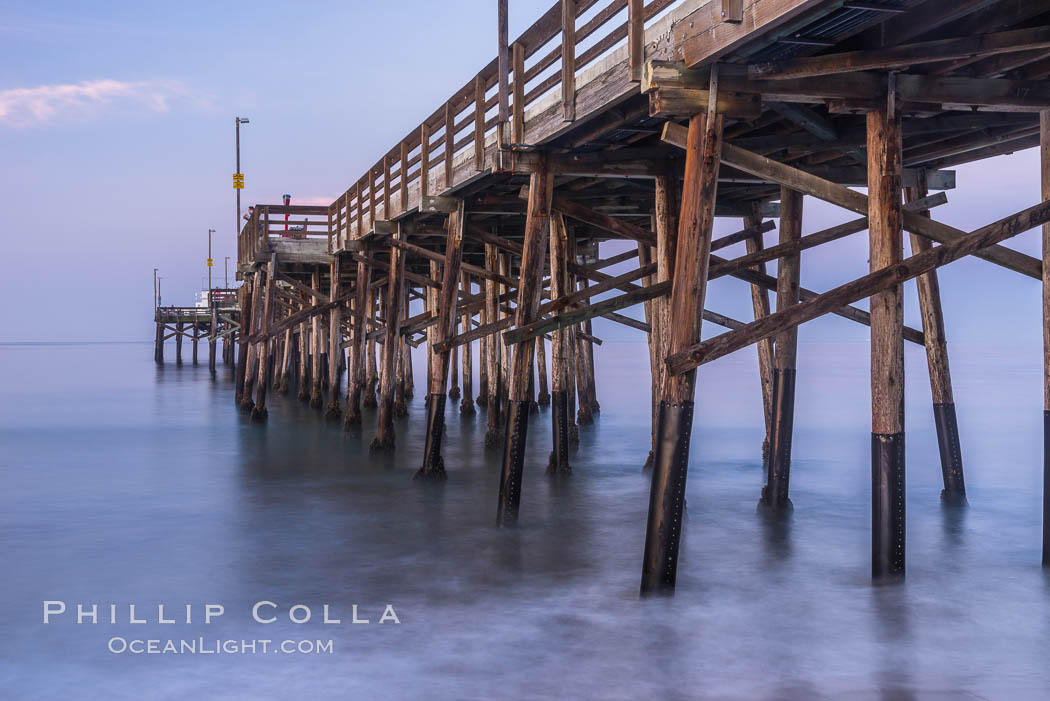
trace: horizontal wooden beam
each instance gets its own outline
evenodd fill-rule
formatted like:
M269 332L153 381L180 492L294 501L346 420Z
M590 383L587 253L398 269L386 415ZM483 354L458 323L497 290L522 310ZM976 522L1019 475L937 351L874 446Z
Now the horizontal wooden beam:
M1050 201L1046 201L1011 216L990 224L949 243L934 247L833 289L823 294L747 324L742 328L699 343L664 359L671 374L681 374L756 342L826 314L843 305L855 302L998 243L1050 221Z
M750 254L712 265L709 272L709 280L751 268L756 265L789 255L863 231L868 228L868 217L861 217L791 241L760 249ZM922 212L947 203L947 196L942 192L904 204L902 208L907 211Z
M612 219L611 223L593 215L600 214L581 206L576 211L582 216L588 218L592 224L601 228L603 224L616 226L619 234L627 238L644 242L653 236L651 232L624 221ZM770 290L777 290L776 278L754 270L738 270L728 274L737 278L763 287ZM863 310L846 306L833 313L845 318L870 326L870 315ZM920 331L906 327L904 333L905 339L922 345L925 339ZM570 264L569 271L587 276L591 279L603 280L607 277L599 273L587 275L587 270L579 271ZM711 254L710 259L713 271L717 266L732 263L726 259ZM630 294L643 288L628 283L617 287ZM800 294L813 296L817 293L803 289ZM559 197L555 196L552 206L557 210Z
M903 74L895 75L896 92L902 111L917 110L969 110L976 107L997 111L1039 111L1050 107L1050 86L1046 81ZM885 73L863 71L810 77L794 77L779 79L750 79L744 66L722 65L720 69L719 88L732 93L760 95L764 101L801 102L821 103L831 100L853 101L857 106L883 104L887 90L887 78ZM648 62L642 88L649 91L677 88L699 90L707 85L708 73L707 69L688 69L682 62Z
M656 89L649 93L650 104L649 116L656 118L684 118L707 109L710 104L710 90L667 87ZM754 119L760 116L762 111L761 97L756 93L743 93L720 89L717 93L717 111L729 117L747 119Z
M748 76L753 79L783 79L808 77L867 70L882 70L899 69L930 62L969 58L1050 47L1050 27L1043 26L971 36L958 37L906 44L879 49L844 52L779 61L756 63L748 66Z
M768 178L780 184L866 216L868 208L868 199L866 195L779 162L726 143L722 149L722 162L744 171ZM1037 259L1002 246L994 245L973 255L1006 268L1037 279L1042 279L1042 263ZM964 232L917 213L904 210L902 214L903 227L907 230L943 244L953 242L965 236ZM683 136L684 127L670 122L665 125L663 139L669 143L684 143Z

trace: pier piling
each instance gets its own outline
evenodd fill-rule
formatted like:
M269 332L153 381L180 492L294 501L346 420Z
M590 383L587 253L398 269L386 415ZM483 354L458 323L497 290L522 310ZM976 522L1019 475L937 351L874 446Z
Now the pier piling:
M697 114L689 119L685 167L670 306L670 337L669 350L672 355L699 340L706 289L721 150L723 116L709 109L707 114ZM657 423L657 440L650 496L640 591L642 595L674 593L693 416L696 370L679 375L667 375L663 385ZM713 72L711 94L717 93L717 72Z
M872 491L872 574L875 578L904 574L906 533L905 505L904 386L902 286L898 283L871 296ZM870 267L873 272L900 262L903 256L901 200L901 170L902 164L901 117L894 107L892 91L887 106L867 113L868 188Z
M779 333L774 339L774 364L772 380L772 429L767 459L767 485L763 491L761 503L772 511L792 508L789 496L789 483L794 412L797 345L797 326ZM779 244L793 244L802 237L802 220L803 194L783 186L780 193L781 209ZM798 253L781 257L777 277L777 312L799 303L800 289L800 257Z
M517 344L514 348L510 372L508 394L508 408L497 513L497 524L510 525L517 520L521 491L529 413L528 396L528 382L533 338ZM550 229L550 210L554 175L543 157L530 177L527 210L515 319L515 325L519 327L537 320L541 293L541 282Z

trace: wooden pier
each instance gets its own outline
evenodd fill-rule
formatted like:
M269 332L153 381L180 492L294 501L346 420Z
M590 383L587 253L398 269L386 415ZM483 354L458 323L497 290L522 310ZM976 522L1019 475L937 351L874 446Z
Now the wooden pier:
M511 526L518 518L526 465L545 464L555 476L571 473L571 443L599 409L591 320L601 317L646 333L652 372L652 484L641 581L643 594L674 591L695 397L704 387L699 366L749 345L757 348L766 426L764 485L755 500L773 515L788 511L795 386L798 324L830 313L871 328L872 572L877 578L905 572L904 343L925 345L947 503L965 505L963 466L936 270L968 255L1043 282L1047 351L1046 429L1050 429L1050 119L1050 4L1033 0L560 0L515 40L507 35L507 0L498 0L497 56L394 145L327 207L257 204L238 238L239 318L236 401L264 419L268 386L286 392L295 367L300 397L347 427L362 422L362 405L378 405L375 450L388 450L415 385L408 347L427 347L426 426L416 478L440 481L456 469L441 458L447 397L463 396L460 412L486 412L486 446L501 452L500 488L493 496L498 523ZM953 166L1041 145L1043 203L964 232L930 216L955 185ZM870 273L829 291L803 288L804 251L866 230L870 241ZM754 318L734 320L705 305L707 283L725 275L749 282ZM853 221L803 236L803 198L806 194L857 214ZM525 454L536 399L551 403L551 454ZM1043 261L1000 245L1010 237L1042 225ZM903 325L902 282L917 278L922 329ZM739 219L737 233L714 238L715 217ZM603 241L631 241L630 252L602 257ZM727 331L700 342L704 321ZM637 259L633 270L612 276L604 269ZM1050 516L1044 529L1044 564L1050 562ZM643 304L644 323L619 312ZM762 234L776 228L779 243L765 249ZM348 385L344 404L338 383L344 366ZM476 386L471 349L480 344ZM871 312L853 305L868 298Z
M165 342L173 338L176 342L176 362L181 365L183 340L188 338L191 343L192 363L198 364L198 345L202 339L208 342L208 360L210 369L214 371L216 367L217 343L222 342L222 361L231 366L234 362L233 351L236 335L240 326L240 305L237 299L238 289L214 289L209 292L208 305L191 307L163 306L155 308L155 361L163 364Z

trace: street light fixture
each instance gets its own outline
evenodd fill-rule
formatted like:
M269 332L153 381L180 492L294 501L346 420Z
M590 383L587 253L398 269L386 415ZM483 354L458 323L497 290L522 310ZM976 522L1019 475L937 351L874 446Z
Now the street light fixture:
M235 235L241 231L241 203L240 192L243 187L243 174L241 173L240 156L240 125L249 123L249 118L235 117L236 165L236 174L234 178L234 187L236 191L236 208L237 210L235 226Z

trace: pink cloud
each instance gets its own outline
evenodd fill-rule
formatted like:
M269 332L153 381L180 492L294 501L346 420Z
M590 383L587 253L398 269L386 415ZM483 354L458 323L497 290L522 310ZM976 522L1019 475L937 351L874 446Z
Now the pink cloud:
M137 104L152 112L165 112L169 110L171 100L188 97L188 92L184 85L177 81L142 81L130 82L106 79L80 82L76 84L62 84L0 90L0 126L19 127L40 126L70 115L80 118L87 116L112 103Z

